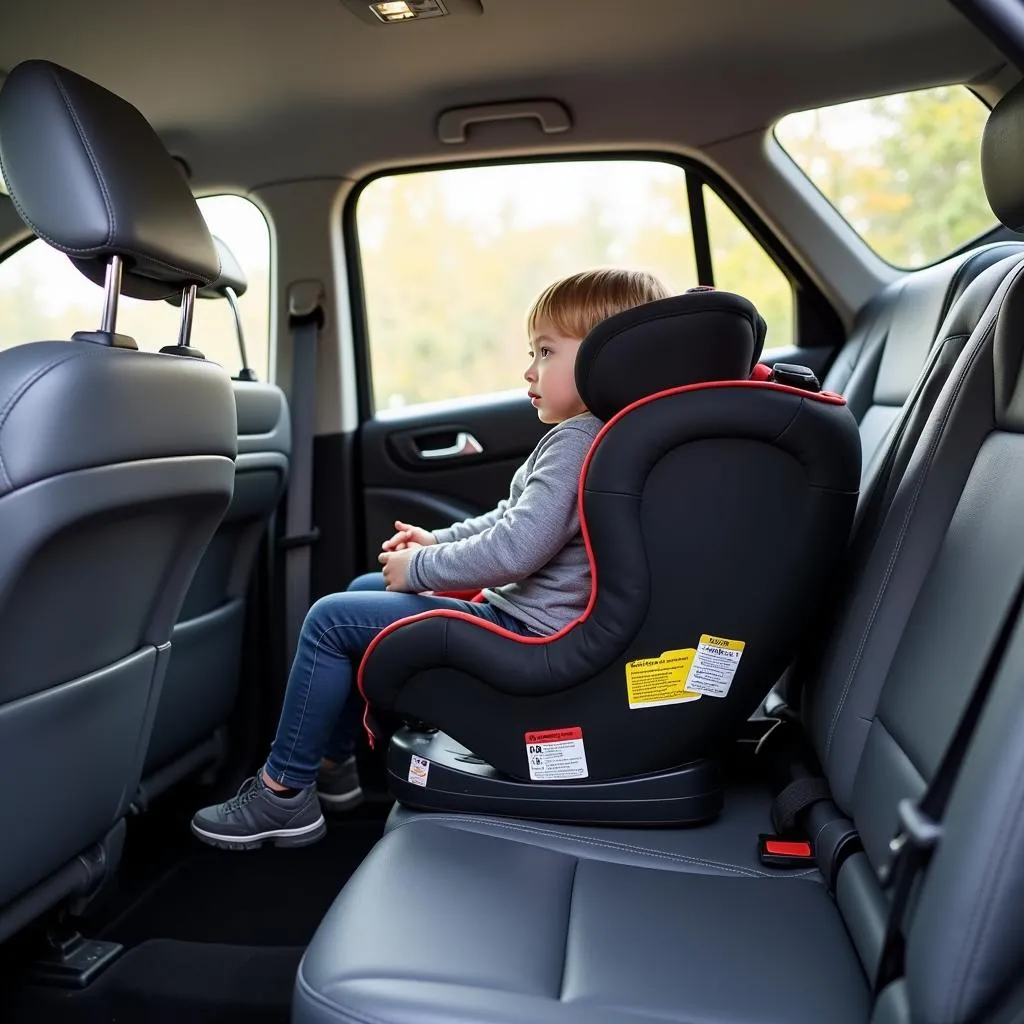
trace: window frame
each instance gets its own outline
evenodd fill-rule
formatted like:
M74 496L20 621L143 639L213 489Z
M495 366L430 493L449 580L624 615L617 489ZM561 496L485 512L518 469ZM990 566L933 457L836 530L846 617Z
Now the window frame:
M659 150L610 149L583 153L559 154L532 154L511 158L470 159L459 161L403 164L378 170L360 179L347 196L342 211L342 239L346 256L346 277L350 301L352 335L356 373L357 411L359 423L371 421L376 417L366 299L357 226L358 202L365 188L378 179L409 174L484 167L627 160L670 164L684 171L693 232L694 255L699 277L703 271L700 255L702 244L707 255L710 251L706 213L695 221L692 194L705 184L716 193L781 271L793 290L794 333L793 349L812 348L801 344L803 332L817 326L816 336L833 339L813 348L837 347L845 336L845 331L834 309L804 269L751 206L713 169L695 159ZM702 224L704 237L699 237Z
M847 218L831 199L796 160L778 136L777 129L780 122L785 118L792 115L817 110L823 110L847 104L904 95L915 92L923 92L941 88L961 88L970 93L986 111L986 121L993 107L973 86L962 82L945 82L921 88L875 94L844 100L824 106L791 110L779 116L771 125L767 134L771 143L802 177L810 188L834 211L853 239L884 266L900 274L911 274L923 271L987 243L993 234L1005 229L993 212L993 225L973 236L947 253L917 266L909 267L894 263L878 252Z

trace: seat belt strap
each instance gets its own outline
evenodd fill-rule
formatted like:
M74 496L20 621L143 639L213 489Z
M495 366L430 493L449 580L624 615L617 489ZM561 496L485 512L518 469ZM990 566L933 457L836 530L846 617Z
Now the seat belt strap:
M772 825L779 835L791 835L797 828L799 815L813 804L833 798L826 778L819 776L805 776L795 779L783 788L774 799L771 810Z
M894 859L882 878L883 885L892 892L886 930L873 987L876 998L888 984L905 974L905 941L904 928L907 911L918 877L930 860L942 837L942 820L958 774L1024 605L1024 577L1022 577L987 656L986 661L938 767L920 801L905 799L898 804L899 830L889 845Z
M285 575L286 650L288 662L293 658L304 618L310 604L311 548L319 538L319 531L312 523L313 457L315 423L317 350L320 330L323 325L322 288L316 281L316 290L291 287L289 325L292 342L292 375L290 401L292 444L286 506L286 529L279 545L286 550Z

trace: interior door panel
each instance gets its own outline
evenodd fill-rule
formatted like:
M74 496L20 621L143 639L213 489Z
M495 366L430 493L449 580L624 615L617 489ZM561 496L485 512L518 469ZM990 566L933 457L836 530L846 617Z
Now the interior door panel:
M364 526L363 549L365 570L376 568L376 556L382 541L393 532L393 522L398 519L431 529L486 511L507 495L511 477L549 427L539 422L535 409L524 395L485 397L418 413L382 416L364 423L361 433Z

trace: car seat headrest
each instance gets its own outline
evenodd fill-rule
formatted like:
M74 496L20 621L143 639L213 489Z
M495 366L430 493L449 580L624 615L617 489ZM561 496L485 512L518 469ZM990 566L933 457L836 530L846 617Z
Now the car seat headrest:
M198 296L205 298L222 298L227 288L232 289L238 298L247 291L247 279L243 270L234 254L224 241L215 235L213 239L217 250L220 262L220 275L213 283L199 290Z
M765 322L749 300L732 293L701 287L680 295L647 303L613 316L599 323L585 338L578 351L575 367L576 388L588 409L600 419L607 420L629 404L663 390L707 381L748 379L760 356L766 332Z
M998 220L1007 227L1016 231L1024 228L1024 178L1020 172L1024 161L1024 81L1008 92L991 111L982 136L981 157L982 176L988 201Z
M14 67L0 89L0 167L9 193L22 219L40 238L67 255L88 278L102 285L112 256L123 260L121 292L127 295L151 299L164 298L194 284L201 287L212 283L220 273L218 255L209 231L181 171L141 113L129 103L78 74L47 61L31 60Z
M224 299L229 287L238 298L247 291L247 279L234 254L224 241L216 236L212 236L219 256L221 269L219 277L212 283L197 290L197 298L212 299ZM169 297L168 301L175 305L181 305L182 297L180 292Z

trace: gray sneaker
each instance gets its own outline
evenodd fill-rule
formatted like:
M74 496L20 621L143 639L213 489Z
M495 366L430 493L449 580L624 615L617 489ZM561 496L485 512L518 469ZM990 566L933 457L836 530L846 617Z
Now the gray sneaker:
M319 798L325 809L331 811L348 811L362 802L363 796L357 771L356 760L353 756L329 769L321 765L317 778L316 787Z
M226 802L201 809L193 816L191 828L196 837L207 844L226 849L245 850L258 848L268 841L279 847L294 847L307 845L321 839L326 832L326 824L317 799L315 787L310 786L291 797L277 795L264 784L262 772L245 781L235 796Z

